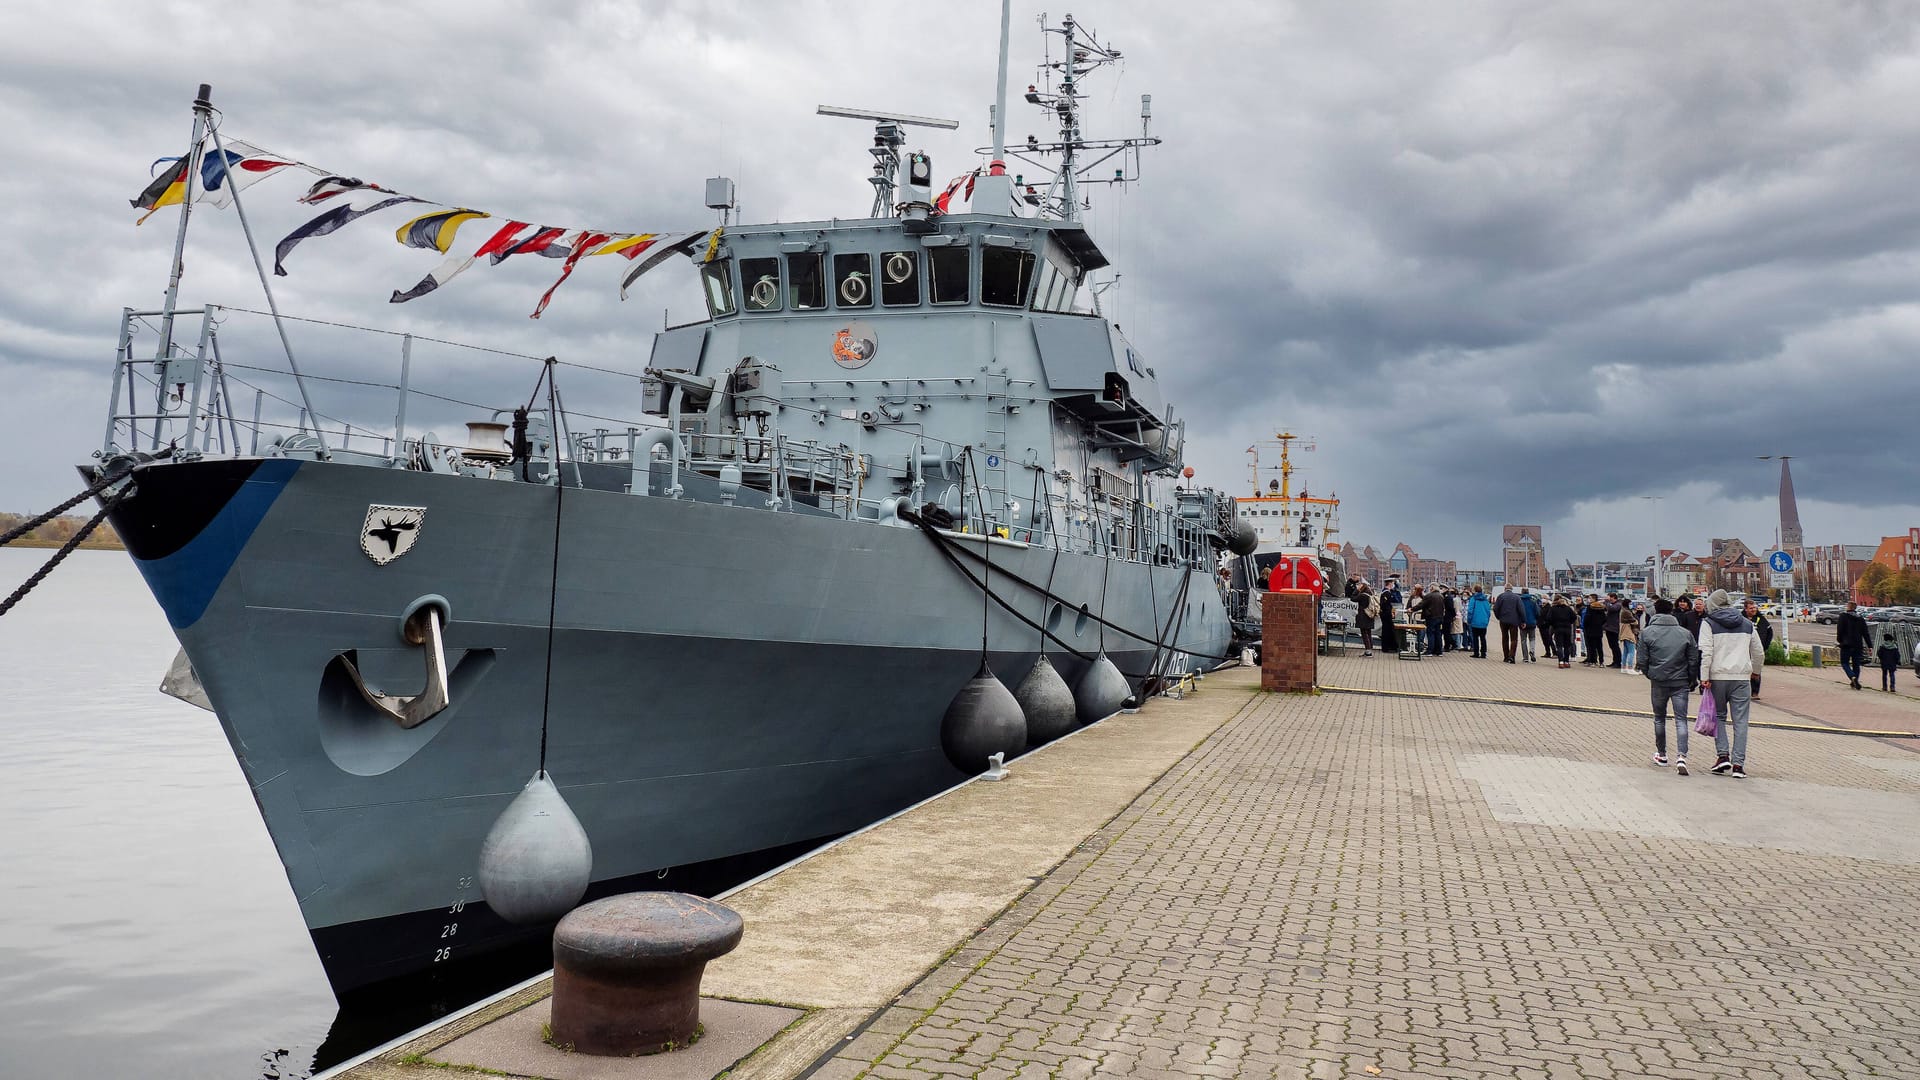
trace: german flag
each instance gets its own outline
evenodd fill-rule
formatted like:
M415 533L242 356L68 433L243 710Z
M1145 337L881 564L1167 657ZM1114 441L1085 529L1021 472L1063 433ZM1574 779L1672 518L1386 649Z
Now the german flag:
M142 224L160 208L184 203L189 164L186 158L161 158L152 163L157 166L164 162L171 162L169 166L160 173L154 179L131 204L134 208L148 211L135 224Z

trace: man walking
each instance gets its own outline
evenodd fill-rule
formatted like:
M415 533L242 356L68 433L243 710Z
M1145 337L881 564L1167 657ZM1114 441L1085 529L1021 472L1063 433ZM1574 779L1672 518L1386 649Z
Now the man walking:
M1840 664L1853 689L1858 690L1862 688L1859 679L1871 633L1864 618L1857 613L1857 602L1849 600L1836 623L1836 640L1840 653Z
M1492 603L1493 615L1500 627L1504 663L1514 664L1522 625L1525 621L1523 607L1519 595L1514 593L1511 586L1506 586L1503 591Z
M1524 660L1530 663L1536 662L1536 647L1534 637L1540 621L1540 606L1539 599L1531 593L1529 587L1523 587L1520 594L1523 616L1523 623L1520 634Z
M1655 745L1654 765L1663 767L1667 765L1666 717L1671 704L1674 714L1677 736L1675 763L1679 776L1689 775L1686 758L1689 735L1689 693L1700 665L1700 652L1697 644L1673 616L1671 602L1663 598L1655 602L1655 614L1639 637L1640 668L1651 683Z
M1701 683L1712 687L1718 728L1715 737L1717 759L1712 772L1747 779L1745 764L1751 691L1750 676L1764 664L1764 650L1751 622L1733 607L1726 590L1716 589L1708 596L1706 617L1702 621L1698 641ZM1729 718L1733 729L1729 749Z

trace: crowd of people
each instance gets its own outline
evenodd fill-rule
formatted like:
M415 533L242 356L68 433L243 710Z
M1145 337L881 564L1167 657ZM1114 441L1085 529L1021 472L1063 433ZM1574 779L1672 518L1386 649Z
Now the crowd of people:
M1563 670L1580 665L1643 674L1651 683L1655 725L1654 764L1688 774L1689 695L1711 690L1717 724L1715 773L1745 779L1750 703L1760 697L1765 654L1775 638L1772 624L1751 599L1737 606L1723 589L1697 601L1691 597L1636 602L1617 594L1537 594L1529 588L1506 587L1496 596L1482 587L1415 586L1404 595L1397 579L1391 579L1378 591L1365 581L1349 582L1347 595L1356 605L1355 625L1365 657L1373 657L1376 630L1383 652L1422 651L1431 658L1455 652L1486 660L1490 628L1498 626L1503 663L1536 663L1543 652ZM1678 729L1674 757L1668 757L1667 716L1671 708Z

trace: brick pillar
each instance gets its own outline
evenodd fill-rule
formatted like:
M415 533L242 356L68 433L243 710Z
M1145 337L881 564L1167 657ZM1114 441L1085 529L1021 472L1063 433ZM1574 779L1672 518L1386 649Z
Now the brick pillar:
M1313 691L1317 679L1316 596L1308 590L1283 590L1264 593L1262 600L1262 660L1261 687L1264 691L1299 693Z

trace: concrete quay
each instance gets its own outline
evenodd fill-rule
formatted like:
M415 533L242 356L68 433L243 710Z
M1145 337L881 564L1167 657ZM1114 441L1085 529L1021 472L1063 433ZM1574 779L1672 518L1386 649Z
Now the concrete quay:
M1183 701L1158 700L1015 763L1010 781L970 784L729 898L748 923L742 948L710 970L707 994L789 1007L781 1035L748 1056L690 1072L692 1058L575 1062L596 1071L514 1071L515 1063L446 1056L447 1032L430 1031L352 1073L387 1078L462 1075L471 1064L522 1075L812 1077L821 1080L923 1077L1796 1077L1920 1076L1920 968L1911 961L1920 890L1920 740L1841 734L1836 728L1895 731L1914 703L1842 689L1822 674L1770 669L1754 732L1746 782L1706 775L1712 752L1695 742L1693 777L1652 766L1645 679L1616 672L1447 657L1416 663L1352 654L1321 658L1319 695L1256 694L1253 670L1219 672ZM544 997L537 985L452 1027L483 1027Z

